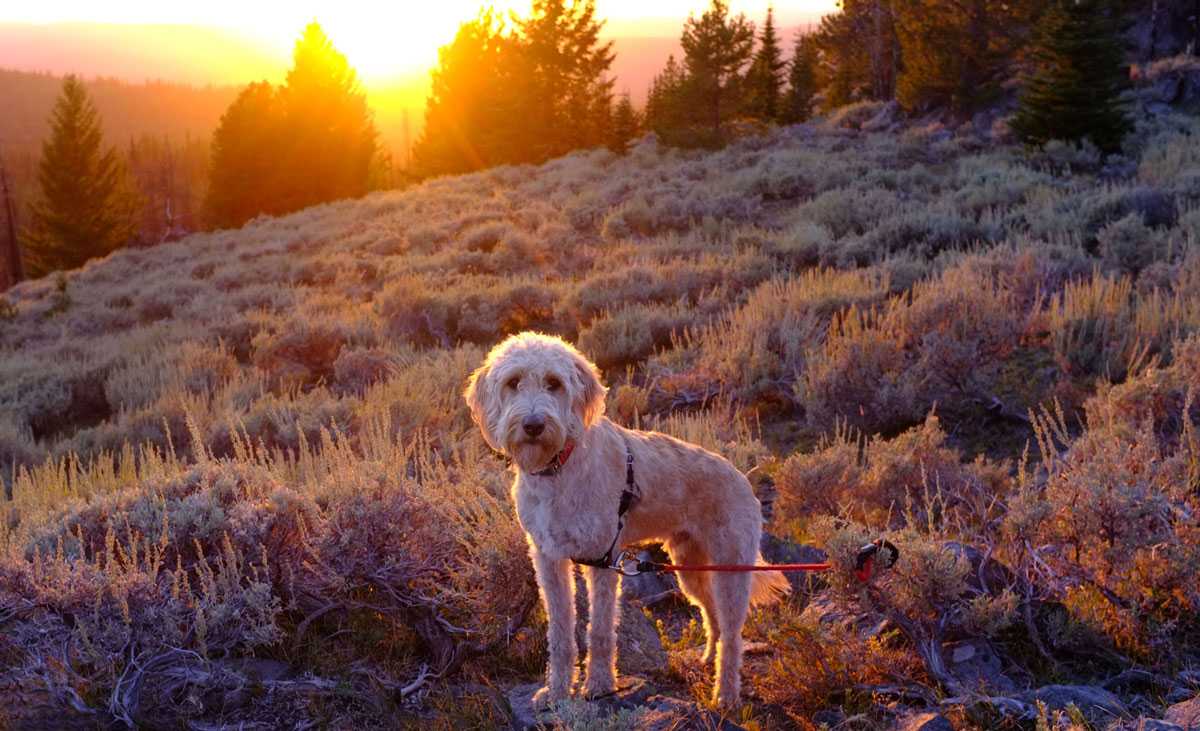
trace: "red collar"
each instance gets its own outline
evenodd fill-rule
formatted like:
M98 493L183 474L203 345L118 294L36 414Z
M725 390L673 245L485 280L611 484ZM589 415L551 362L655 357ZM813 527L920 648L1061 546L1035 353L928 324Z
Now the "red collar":
M566 462L575 448L575 444L573 440L568 439L564 444L563 449L553 457L549 464L543 469L532 474L536 476L552 476L556 475Z

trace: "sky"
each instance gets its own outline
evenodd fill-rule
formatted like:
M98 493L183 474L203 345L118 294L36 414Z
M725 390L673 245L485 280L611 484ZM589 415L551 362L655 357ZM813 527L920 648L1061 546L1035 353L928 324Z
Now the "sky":
M221 82L239 73L234 64L246 66L247 81L263 72L249 66L286 62L300 29L313 18L320 22L333 42L350 60L366 83L379 83L425 73L436 63L437 49L451 40L459 24L477 14L480 0L452 0L369 2L362 0L295 0L286 4L240 0L206 0L187 2L128 0L45 0L41 2L5 2L0 9L0 24L87 24L74 30L85 37L94 23L94 33L113 32L98 25L193 26L206 28L208 41L177 32L145 33L146 43L155 49L145 55L170 55L175 44L179 54L203 55L204 44L216 44L215 37L236 38L262 51L260 60L208 58L214 70L220 69ZM690 13L702 11L709 0L596 0L597 15L607 20L607 37L677 37L683 19ZM834 9L837 0L731 0L731 8L760 21L769 3L774 5L779 26L798 26ZM37 59L38 51L34 37L40 29L32 28L30 43L23 49L14 44L0 51L0 66L29 67L22 57ZM490 4L501 10L528 10L529 0L496 0Z

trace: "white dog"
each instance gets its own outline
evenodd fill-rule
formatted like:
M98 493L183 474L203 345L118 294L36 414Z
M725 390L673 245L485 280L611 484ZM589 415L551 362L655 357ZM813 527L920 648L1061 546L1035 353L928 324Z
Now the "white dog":
M665 435L624 429L604 417L605 390L595 366L563 339L534 333L511 336L492 350L483 365L471 376L464 395L488 445L510 457L517 469L513 492L518 518L527 534L533 563L548 617L549 660L546 685L533 699L540 709L571 694L577 657L572 560L598 562L608 549L644 541L662 541L674 564L758 564L762 517L760 506L747 479L723 457ZM734 573L681 572L677 574L684 594L700 609L707 637L704 662L716 661L715 703L727 709L740 703L741 634L751 601L769 601L788 588L787 580L778 572ZM619 574L611 569L589 566L584 569L588 589L589 615L587 665L583 691L590 698L615 690L615 631ZM617 516L623 493L630 487L627 461L641 491L624 516Z

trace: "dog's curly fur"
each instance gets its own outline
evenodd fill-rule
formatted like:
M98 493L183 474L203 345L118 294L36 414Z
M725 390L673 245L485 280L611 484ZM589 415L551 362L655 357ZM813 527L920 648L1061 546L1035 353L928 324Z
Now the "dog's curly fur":
M661 541L675 564L760 563L761 507L747 479L723 457L663 434L625 429L604 417L605 390L596 367L565 340L536 333L521 333L498 344L470 378L464 396L488 445L512 458L517 475L512 489L518 517L524 528L549 622L549 659L546 685L534 699L539 708L570 695L577 656L571 559L603 556L617 529L617 507L625 485L627 449L632 452L641 496L629 513L617 545ZM741 634L751 601L769 601L787 589L786 579L777 572L735 573L679 572L682 592L701 610L707 637L704 662L716 661L715 703L727 708L740 703ZM615 632L619 575L612 570L584 568L589 600L588 655L583 691L590 698L615 689ZM576 445L566 464L553 476L537 476L571 439Z

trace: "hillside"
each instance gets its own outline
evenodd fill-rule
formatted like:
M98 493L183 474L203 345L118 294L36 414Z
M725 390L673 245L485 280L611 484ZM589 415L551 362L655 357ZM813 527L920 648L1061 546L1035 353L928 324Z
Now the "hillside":
M467 375L502 336L530 328L567 336L604 369L612 419L667 431L725 453L773 503L770 525L779 552L812 551L789 541L827 547L838 571L754 616L746 634L771 649L746 664L750 708L736 721L769 729L837 724L851 716L876 729L919 712L942 713L958 729L1088 720L1094 727L1158 717L1196 693L1200 485L1200 335L1200 121L1166 112L1142 116L1127 155L1102 163L1096 153L1053 144L1033 154L1006 143L1002 129L895 123L887 106L863 104L712 153L671 151L646 138L625 157L591 150L535 167L508 167L331 204L147 249L121 251L62 277L19 284L0 307L0 571L0 691L21 701L0 710L13 727L202 723L326 724L335 727L491 727L509 722L503 689L535 679L544 664L543 627L523 538L511 512L503 463L486 451L459 396ZM704 699L709 681L694 655L701 636L685 603L629 581L625 619L662 643L661 659L624 669L683 699ZM901 562L868 591L848 579L853 547L882 531L902 546ZM678 723L700 723L681 702Z

